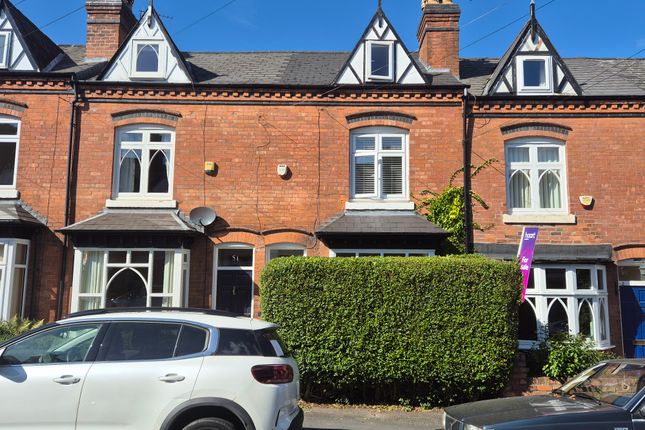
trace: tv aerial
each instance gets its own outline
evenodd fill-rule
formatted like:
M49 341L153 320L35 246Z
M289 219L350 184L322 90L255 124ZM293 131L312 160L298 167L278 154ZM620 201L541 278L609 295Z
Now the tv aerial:
M212 224L217 218L216 212L212 209L208 207L199 207L191 210L189 217L192 222L203 227L206 227Z

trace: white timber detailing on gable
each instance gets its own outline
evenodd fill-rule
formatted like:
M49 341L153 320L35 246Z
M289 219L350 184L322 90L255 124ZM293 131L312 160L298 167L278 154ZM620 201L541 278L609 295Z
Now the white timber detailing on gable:
M13 27L3 7L0 11L0 48L3 52L0 52L0 70L5 69L19 71L38 71L37 66L32 63L21 41Z
M420 70L411 57L409 52L391 24L380 8L367 28L362 37L336 79L335 84L356 85L375 83L418 84L425 84L426 82Z
M192 82L188 68L180 53L172 41L160 18L152 6L150 6L127 41L122 46L111 61L105 71L99 79L104 81L119 82L158 82L184 84Z
M513 44L502 58L484 90L484 95L559 95L568 96L583 95L580 87L542 28L535 18L534 11L532 17L523 28Z

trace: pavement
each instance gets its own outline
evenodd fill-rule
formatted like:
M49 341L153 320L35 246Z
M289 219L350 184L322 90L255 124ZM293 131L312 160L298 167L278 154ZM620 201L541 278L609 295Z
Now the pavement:
M439 409L429 411L421 410L406 411L399 409L392 410L368 407L312 406L308 405L304 409L305 415L304 430L388 430L392 429L401 430L433 430L442 428L443 411Z

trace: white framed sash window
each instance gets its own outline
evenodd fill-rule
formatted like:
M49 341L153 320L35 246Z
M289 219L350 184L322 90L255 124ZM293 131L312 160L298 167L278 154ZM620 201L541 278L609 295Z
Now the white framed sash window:
M409 162L408 158L409 136L406 130L390 127L368 127L352 131L351 136L351 199L356 200L392 200L405 201L409 200L408 189L408 168Z

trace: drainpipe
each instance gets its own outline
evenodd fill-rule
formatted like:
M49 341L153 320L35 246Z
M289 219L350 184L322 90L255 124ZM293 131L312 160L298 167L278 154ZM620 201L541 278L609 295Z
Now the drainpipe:
M71 200L71 191L73 179L73 172L74 164L72 158L74 154L74 143L76 135L77 117L77 104L79 100L78 83L75 74L71 79L71 85L73 90L74 98L71 105L70 122L70 128L68 148L67 178L65 206L64 227L70 226ZM67 258L69 242L68 235L64 234L63 251L61 261L59 285L56 306L56 320L60 319L63 313L64 291L66 274Z
M471 191L472 187L471 167L472 161L472 143L468 136L468 119L470 114L469 109L469 95L467 87L464 91L463 131L463 148L464 170L464 203L465 217L464 221L465 235L465 248L467 254L474 254L474 234Z

